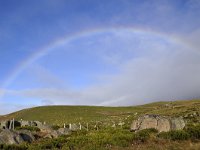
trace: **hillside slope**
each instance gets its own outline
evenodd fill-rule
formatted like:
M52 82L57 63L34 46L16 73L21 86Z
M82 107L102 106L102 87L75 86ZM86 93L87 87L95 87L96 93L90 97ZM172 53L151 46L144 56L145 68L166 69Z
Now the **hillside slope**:
M44 121L48 123L53 124L62 125L63 123L94 122L100 121L103 122L113 122L126 121L129 123L135 117L141 114L159 114L173 116L184 116L189 114L198 113L200 114L200 100L190 100L186 101L163 102L157 102L144 105L128 107L110 107L88 106L45 106L37 107L26 109L9 114L4 116L0 116L0 120L7 120L13 118L20 120L20 119L27 120L33 120Z

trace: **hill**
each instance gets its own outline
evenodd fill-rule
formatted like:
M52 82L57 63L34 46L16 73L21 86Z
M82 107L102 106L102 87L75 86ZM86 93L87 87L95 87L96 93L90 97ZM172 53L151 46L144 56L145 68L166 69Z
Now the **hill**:
M26 109L9 114L4 116L0 116L0 120L8 120L14 118L16 119L45 121L47 125L51 124L57 126L50 126L51 130L33 131L34 127L24 127L16 128L16 130L0 130L0 149L10 150L11 149L16 150L39 149L81 149L85 150L102 149L116 150L133 149L143 150L150 149L154 150L167 149L178 149L183 150L187 149L200 150L200 100L188 100L187 101L157 102L138 106L126 107L108 107L86 106L45 106ZM167 132L160 132L153 128L144 129L136 132L131 132L130 125L134 118L146 114L155 114L169 116L172 118L176 116L182 116L187 125L182 130L171 130ZM21 138L29 136L38 138L34 142L10 145L5 142L12 133L14 133L13 139L16 141L16 134L18 134ZM65 131L63 127L63 123L74 123L77 128L71 132L69 128L72 124L70 126L66 127L67 135L62 135L55 138L51 136L57 134L61 131ZM80 121L82 128L80 131L78 124ZM150 117L155 115L146 115Z
M195 113L200 113L200 100L181 100L183 101L163 102L157 102L138 106L124 107L113 107L91 106L44 106L31 108L18 111L4 116L0 116L0 120L6 120L14 118L18 120L22 119L25 120L36 120L53 124L59 125L63 125L63 123L94 122L105 122L110 123L114 122L125 121L129 124L132 119L137 116L141 114L160 114L170 116L183 116Z

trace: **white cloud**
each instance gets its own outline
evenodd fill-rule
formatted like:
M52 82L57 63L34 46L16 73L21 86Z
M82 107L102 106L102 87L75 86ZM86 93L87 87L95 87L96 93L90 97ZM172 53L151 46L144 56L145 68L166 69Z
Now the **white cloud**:
M100 49L102 59L105 60L105 56L109 57L110 53L116 53L121 61L115 64L118 68L118 73L114 74L108 74L102 73L97 78L102 81L86 87L81 90L75 90L72 88L44 88L28 89L13 91L8 91L8 94L13 95L19 95L28 98L41 100L41 105L61 104L74 105L133 105L146 103L154 101L168 100L187 99L200 97L200 58L200 53L197 49L198 42L193 43L192 41L198 36L191 35L188 39L188 43L194 45L186 47L183 45L177 45L166 40L157 37L141 36L132 36L118 32L119 34L113 36L121 36L120 40L116 41L117 38L115 37L107 43L108 47L104 47L103 51L101 46L94 50ZM109 48L113 48L111 44L124 40L125 43L118 43L118 49L108 53ZM111 62L116 61L115 57L111 57L106 61L108 65ZM134 57L127 57L124 53L132 55ZM139 39L134 43L136 37ZM121 44L125 44L121 47L119 45ZM130 40L128 43L125 39ZM44 75L47 73L44 70Z
M11 113L22 109L28 108L35 107L35 105L30 105L26 104L28 105L23 105L11 103L0 103L0 109L1 107L0 111L0 115L3 115Z
M0 98L3 94L4 96L5 91L2 89L0 89Z
M200 97L200 78L199 80L200 73L200 69L199 67L200 63L199 54L189 50L180 49L174 52L168 51L170 52L162 54L152 50L153 56L134 59L122 65L121 66L121 73L116 75L103 76L103 83L91 86L81 91L77 91L69 89L33 89L20 91L17 93L27 97L38 98L48 100L48 103L58 104L83 105L130 105L141 104L150 102L154 101L167 100L172 100L192 98Z

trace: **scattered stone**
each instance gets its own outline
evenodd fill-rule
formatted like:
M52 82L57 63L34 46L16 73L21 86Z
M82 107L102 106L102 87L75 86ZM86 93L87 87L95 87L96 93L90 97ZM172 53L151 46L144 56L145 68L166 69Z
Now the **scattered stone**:
M25 121L24 120L20 121L21 123L21 127L30 126L31 126L31 122L29 121Z
M71 130L70 130L66 128L59 128L58 131L61 135L67 135L71 134Z
M115 128L116 126L116 124L115 123L110 127Z
M71 129L69 130L74 131L80 130L79 126L75 124L71 124Z
M120 122L119 121L118 126L122 126L126 123L123 122Z

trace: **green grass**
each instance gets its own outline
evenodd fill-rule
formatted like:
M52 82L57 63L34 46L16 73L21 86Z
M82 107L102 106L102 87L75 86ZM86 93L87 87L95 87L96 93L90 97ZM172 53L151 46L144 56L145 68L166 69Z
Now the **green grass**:
M200 143L198 139L194 141L188 140L183 136L182 131L165 132L170 135L170 139L163 137L158 137L156 129L146 129L136 133L130 132L129 130L121 129L115 129L109 128L111 129L106 129L99 131L90 131L88 132L84 131L80 131L74 132L70 135L66 136L61 136L57 138L53 139L40 139L31 143L25 143L18 145L8 145L0 144L0 149L11 150L9 149L16 150L35 150L52 149L56 150L60 149L64 150L68 150L72 149L77 150L129 150L133 149L144 150L168 150L166 149L173 150L183 150L188 149L195 150L199 150L200 146Z
M65 123L76 123L80 122L82 123L93 122L94 124L97 122L111 124L114 122L119 123L117 122L123 121L129 124L134 117L138 117L134 115L137 111L137 115L144 114L158 114L172 116L182 116L186 114L196 112L200 112L200 100L189 100L187 101L164 102L157 102L139 106L123 107L110 107L88 106L45 106L37 107L26 109L10 114L4 116L0 116L0 120L4 120L14 118L20 120L20 119L27 120L33 120L44 121L48 123L61 126ZM165 104L170 104L170 107L166 107Z

